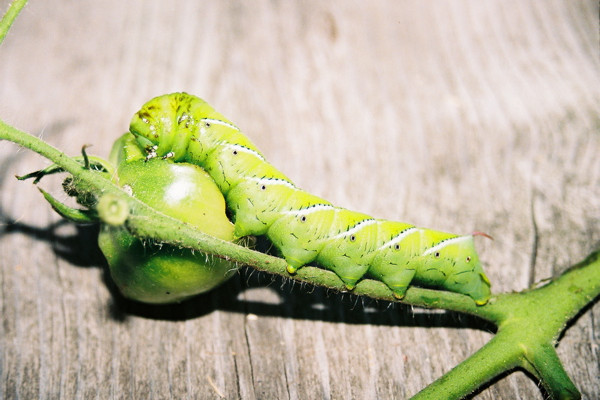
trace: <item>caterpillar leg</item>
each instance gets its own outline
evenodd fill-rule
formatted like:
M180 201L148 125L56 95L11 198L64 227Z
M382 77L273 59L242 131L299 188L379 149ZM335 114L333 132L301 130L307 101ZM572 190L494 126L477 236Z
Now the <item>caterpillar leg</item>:
M287 263L287 269L288 273L293 274L305 265L315 261L321 266L335 273L342 281L348 290L352 290L356 285L359 280L363 278L369 269L368 265L361 264L344 254L337 253L329 254L329 251L318 251L322 246L309 246L305 244L304 248L300 247L281 247L283 255Z
M305 264L301 264L299 260L290 259L286 259L287 265L286 269L289 274L295 274L299 268L300 268Z
M415 275L416 271L415 269L404 269L398 273L382 278L382 280L390 290L392 290L394 296L398 299L402 299L405 295L407 290Z
M340 279L348 290L353 290L358 281L362 279L366 273L369 267L368 265L362 265L345 262L346 263L329 264L325 265L321 263L320 264L327 269L335 273ZM287 267L287 273L294 274L302 267L309 262L301 264L299 260L286 257Z
M286 269L288 273L292 275L296 273L298 268L293 266L289 264L288 264Z
M342 281L348 290L353 290L356 285L358 281L362 279L368 270L368 266L361 265L357 265L352 268L347 268L342 271L336 270L333 271Z
M287 270L291 275L303 266L315 260L324 246L325 238L324 232L326 232L334 213L332 207L328 205L311 206L310 205L299 210L293 210L283 213L272 223L267 232L267 235L273 244L280 250L288 265ZM316 219L317 213L320 218Z
M366 274L369 268L368 265L359 264L344 256L340 255L341 256L329 258L325 260L319 257L318 261L322 266L336 274L344 284L347 289L350 290L354 289L358 281L362 279Z
M307 249L299 248L290 248L288 247L281 250L287 264L286 268L288 273L292 274L296 273L298 269L309 263L315 259L317 252L316 250Z

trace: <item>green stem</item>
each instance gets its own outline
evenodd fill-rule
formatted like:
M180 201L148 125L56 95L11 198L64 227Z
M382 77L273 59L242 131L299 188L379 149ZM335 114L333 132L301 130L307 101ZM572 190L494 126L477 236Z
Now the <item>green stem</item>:
M457 366L413 397L412 400L423 400L456 399L463 398L470 394L485 383L490 381L501 373L505 371L511 370L520 365L519 358L521 354L519 349L511 348L510 351L506 348L505 340L498 334L478 351L466 360Z
M529 371L540 380L547 392L555 399L579 399L581 395L562 366L555 349L552 345L545 344L539 346L532 352L531 357L534 363L528 364L524 364L524 368Z
M14 21L26 4L28 0L14 0L9 7L7 11L0 22L0 44L2 43Z
M493 320L499 327L496 336L482 348L462 363L416 395L413 399L461 398L470 394L483 384L505 372L520 366L537 377L550 395L556 399L576 399L581 396L565 371L555 351L558 338L569 322L583 308L600 295L600 251L597 251L545 286L525 292L504 294L500 295L487 306L482 307L495 314Z

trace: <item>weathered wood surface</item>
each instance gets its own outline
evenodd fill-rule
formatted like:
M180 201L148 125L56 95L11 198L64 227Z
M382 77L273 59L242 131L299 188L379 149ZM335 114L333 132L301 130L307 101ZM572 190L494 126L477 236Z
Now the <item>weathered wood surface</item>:
M70 154L77 154L83 144L93 144L92 153L105 156L138 107L154 95L181 90L200 95L243 128L268 157L300 186L349 208L384 217L457 232L487 231L497 240L478 244L495 292L517 290L559 272L597 248L600 241L600 70L598 8L597 1L295 2L100 1L33 1L28 5L0 49L0 116L7 122L41 137ZM176 307L149 307L125 301L114 290L90 228L82 229L61 221L30 183L19 183L12 177L47 165L42 158L4 142L0 144L0 398L266 398L401 399L409 397L483 345L491 336L479 322L465 317L388 305L306 288L246 272L218 290ZM564 335L557 350L585 399L600 399L600 307L589 308ZM517 371L476 395L480 399L543 398L534 381ZM61 199L59 178L41 182Z

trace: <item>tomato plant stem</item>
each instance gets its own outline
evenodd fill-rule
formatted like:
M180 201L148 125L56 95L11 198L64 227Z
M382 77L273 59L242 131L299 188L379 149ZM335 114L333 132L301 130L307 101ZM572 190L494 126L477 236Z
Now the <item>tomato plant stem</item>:
M2 43L14 21L26 4L28 0L14 0L10 5L7 11L0 22L0 44Z

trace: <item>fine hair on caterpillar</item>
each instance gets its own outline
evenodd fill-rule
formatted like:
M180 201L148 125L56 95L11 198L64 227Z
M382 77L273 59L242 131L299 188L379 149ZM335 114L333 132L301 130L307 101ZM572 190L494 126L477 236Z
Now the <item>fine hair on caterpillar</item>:
M286 260L290 275L310 262L332 271L340 278L349 291L362 279L367 277L382 281L400 300L412 282L468 295L478 304L485 304L490 296L490 283L482 268L473 243L473 236L488 236L479 232L468 235L459 235L422 228L406 223L377 219L365 214L338 207L295 186L293 182L268 162L252 142L231 122L198 97L184 93L174 93L157 97L146 103L134 116L131 122L130 131L151 158L158 157L170 158L177 162L193 163L205 169L213 179L224 196L234 222L236 237L265 235Z

